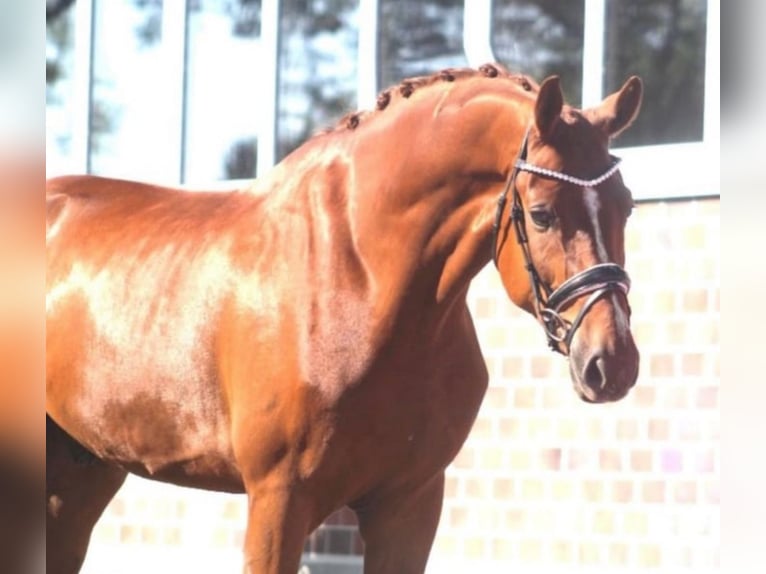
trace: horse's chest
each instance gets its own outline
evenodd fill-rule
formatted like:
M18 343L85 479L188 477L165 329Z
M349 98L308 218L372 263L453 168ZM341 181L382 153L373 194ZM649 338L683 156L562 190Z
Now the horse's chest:
M471 429L486 389L487 374L483 359L469 333L466 337L442 348L444 352L413 352L403 349L398 353L382 357L370 374L352 394L353 399L344 404L345 409L340 418L347 423L345 441L351 443L347 450L359 456L359 466L371 469L379 476L393 474L401 481L432 474L448 465L460 449Z

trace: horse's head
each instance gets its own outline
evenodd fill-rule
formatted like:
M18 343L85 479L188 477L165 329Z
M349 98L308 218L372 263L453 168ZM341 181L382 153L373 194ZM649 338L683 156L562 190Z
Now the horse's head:
M518 305L536 316L543 325L552 348L569 356L571 373L578 395L587 402L613 401L624 397L637 379L639 354L630 331L627 293L630 282L624 270L624 228L632 207L632 199L617 170L618 160L608 153L609 139L628 127L638 113L642 95L642 82L635 76L596 107L580 111L565 105L558 78L552 77L542 82L534 107L534 120L528 131L499 206L494 246L496 263L509 296Z

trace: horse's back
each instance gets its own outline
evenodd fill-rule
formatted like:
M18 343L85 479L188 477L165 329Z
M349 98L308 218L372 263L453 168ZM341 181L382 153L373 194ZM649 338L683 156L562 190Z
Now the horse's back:
M151 228L153 235L161 236L166 223L171 219L185 223L187 227L195 223L199 225L210 221L210 215L229 203L234 194L230 192L197 192L139 182L94 176L83 175L79 176L63 176L48 180L46 188L48 227L52 227L64 216L69 220L78 220L76 225L85 226L89 223L100 223L100 233L106 233L112 223L123 232L138 231ZM75 223L67 223L71 228ZM126 223L132 225L128 229Z
M68 175L51 178L46 183L46 199L49 204L59 202L63 197L67 200L92 201L105 201L119 199L126 200L147 199L176 191L172 188L163 187L146 183L89 175Z

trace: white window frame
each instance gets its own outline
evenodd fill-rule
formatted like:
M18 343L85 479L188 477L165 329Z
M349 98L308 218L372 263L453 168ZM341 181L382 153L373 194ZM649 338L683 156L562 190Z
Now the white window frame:
M623 157L622 175L638 200L720 196L720 6L718 0L708 0L703 135L700 142L616 148L616 153ZM73 125L71 167L73 171L90 171L90 152L89 119L92 100L93 52L94 27L93 0L79 0L75 5L75 52ZM257 175L262 175L275 164L279 72L278 65L280 0L262 0L262 61L256 63L264 80L265 105L256 111L259 122ZM169 0L163 10L163 38L162 47L179 103L175 120L178 128L176 152L178 181L183 179L184 132L186 12L187 0ZM582 101L584 106L595 104L602 99L606 0L585 0ZM357 99L360 108L372 108L378 89L378 30L379 0L359 0L359 23ZM464 0L464 50L468 64L475 67L487 62L497 60L491 46L492 0Z

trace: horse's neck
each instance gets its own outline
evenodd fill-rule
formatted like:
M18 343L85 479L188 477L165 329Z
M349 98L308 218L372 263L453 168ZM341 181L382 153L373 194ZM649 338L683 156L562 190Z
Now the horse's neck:
M509 143L501 155L488 144L477 139L472 149L466 143L471 137L458 135L451 141L443 141L448 130L441 129L432 135L417 132L404 135L387 143L380 136L374 145L375 153L362 147L352 161L354 204L358 206L355 225L360 251L366 258L378 284L386 285L381 290L388 293L412 293L444 305L464 294L472 278L491 258L491 230L499 194L505 174L504 164L509 166L518 147ZM516 132L520 143L526 119L520 118L507 133L512 142ZM431 144L434 150L423 149Z
M416 102L399 102L400 110L386 109L352 129L341 130L315 139L288 158L258 185L269 189L270 213L278 213L280 233L290 229L290 244L300 258L306 252L301 243L319 247L311 258L328 257L325 263L311 262L311 281L333 286L341 285L368 290L361 295L375 310L371 316L397 312L407 297L435 303L430 308L437 312L464 294L472 278L491 258L491 230L498 195L506 172L518 150L528 117L516 106L506 106L505 94L490 97L476 90L478 103L458 94L450 99L439 95ZM494 122L503 113L502 122Z

